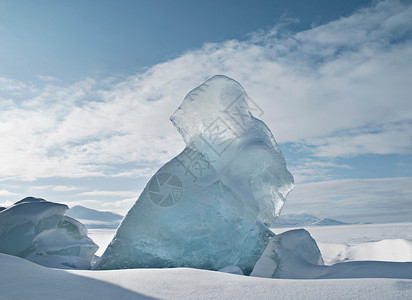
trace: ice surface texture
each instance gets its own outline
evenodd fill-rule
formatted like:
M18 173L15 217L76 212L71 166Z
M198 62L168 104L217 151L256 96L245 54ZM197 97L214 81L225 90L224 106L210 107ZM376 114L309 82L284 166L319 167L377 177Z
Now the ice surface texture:
M66 205L50 202L40 198L27 197L17 202L7 209L0 211L0 253L4 253L21 257L45 266L61 268L72 268L91 269L91 261L98 247L91 239L87 237L87 230L84 225L72 218L65 216L65 212L69 209Z
M279 214L287 195L293 186L293 178L287 169L284 158L269 128L251 114L262 115L262 111L248 96L239 83L225 76L214 76L188 94L175 113L171 116L171 120L182 135L187 146L180 154L160 168L148 183L139 198L120 225L113 240L103 255L98 268L105 269L152 267L190 267L217 270L230 266L238 266L247 276L251 271L265 249L269 240L274 234L267 228Z

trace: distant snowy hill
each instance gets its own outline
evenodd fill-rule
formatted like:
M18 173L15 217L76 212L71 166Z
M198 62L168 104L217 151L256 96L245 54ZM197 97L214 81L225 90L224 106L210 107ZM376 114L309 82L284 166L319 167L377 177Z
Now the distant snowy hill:
M101 211L88 208L79 205L73 207L68 211L66 215L77 219L84 224L89 228L117 228L123 218L124 217L118 214L106 211Z
M326 218L319 218L312 215L306 214L285 214L287 215L282 215L278 217L271 227L291 227L314 226L319 226L340 225L346 225L349 223L342 222L337 220Z

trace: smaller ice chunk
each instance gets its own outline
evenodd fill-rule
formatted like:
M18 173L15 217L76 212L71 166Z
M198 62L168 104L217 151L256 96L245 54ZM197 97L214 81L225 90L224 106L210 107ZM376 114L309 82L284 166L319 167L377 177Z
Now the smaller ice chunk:
M257 262L250 276L273 278L315 278L318 272L318 268L313 268L313 265L323 265L323 260L319 249L315 241L305 229L297 229L282 233L271 238L267 246L262 255Z
M50 202L40 198L28 197L17 202L12 206L0 211L0 253L8 254L18 256L48 267L90 269L93 257L98 247L91 239L87 237L87 230L85 226L76 220L64 215L68 209L66 205Z

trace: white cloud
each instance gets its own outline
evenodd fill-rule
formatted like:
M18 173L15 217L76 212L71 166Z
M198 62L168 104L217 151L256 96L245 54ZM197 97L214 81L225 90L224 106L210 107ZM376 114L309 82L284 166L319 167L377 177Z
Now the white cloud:
M396 124L386 125L376 130L363 132L363 130L356 130L356 132L343 133L339 136L326 137L312 140L311 143L314 147L313 151L316 156L324 156L328 157L339 156L347 156L372 153L377 154L390 154L394 153L401 154L408 154L412 153L412 123L403 123L401 124Z
M332 217L345 221L356 222L375 221L379 220L384 221L412 221L412 177L405 177L403 178L352 179L315 182L296 185L294 189L289 196L285 205L284 213L311 213L318 216L325 217Z
M352 169L352 167L348 165L344 164L340 164L330 161L325 161L306 159L304 159L297 162L294 162L294 166L289 166L289 171L293 174L296 185L307 182L319 181L332 180L331 169Z
M102 206L105 207L111 211L117 212L118 213L124 215L129 211L132 206L137 200L136 196L135 198L129 198L118 201L111 203L103 203Z
M74 186L54 185L44 185L38 186L35 185L30 187L36 190L49 190L61 192L68 192L77 191L85 188L82 187Z
M8 78L4 76L0 76L0 91L3 92L10 92L19 91L27 88L27 84L23 82L17 80L11 79L13 78Z
M12 202L8 200L4 202L0 202L0 207L7 207L13 205L13 202Z
M0 191L0 197L14 196L17 195L17 194L4 189L3 189L1 190Z
M409 37L412 30L412 6L398 1L384 1L371 8L364 9L348 17L286 37L278 36L279 27L265 34L259 33L244 41L233 40L215 44L206 44L200 49L188 52L175 59L154 66L143 73L121 80L110 79L100 82L89 78L67 87L55 80L46 80L42 87L4 77L0 78L0 118L0 173L2 177L30 180L47 177L128 176L146 176L181 150L184 145L179 135L168 120L187 92L214 74L225 74L239 81L264 111L263 120L269 125L279 142L290 142L313 147L315 156L342 156L366 153L411 153L410 125L412 113L409 82L412 77L412 43ZM382 129L377 132L360 132L359 128L376 126Z
M137 195L137 193L136 192L126 191L92 191L88 192L83 192L78 194L78 195L83 196L89 196L108 197L132 197Z
M47 75L37 75L38 78L43 81L48 82L53 81L51 82L56 81L60 81L62 80L58 78L53 76Z

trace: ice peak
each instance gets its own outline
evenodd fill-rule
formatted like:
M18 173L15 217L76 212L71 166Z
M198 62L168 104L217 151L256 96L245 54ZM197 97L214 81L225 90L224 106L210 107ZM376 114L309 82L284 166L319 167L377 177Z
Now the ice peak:
M251 117L251 113L249 109L250 99L241 85L236 81L224 75L215 75L196 88L189 92L182 103L170 118L171 121L182 135L187 145L195 141L197 137L203 134L216 122L223 122L235 134L239 136L243 134L245 127L248 127Z

